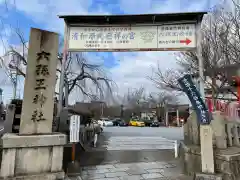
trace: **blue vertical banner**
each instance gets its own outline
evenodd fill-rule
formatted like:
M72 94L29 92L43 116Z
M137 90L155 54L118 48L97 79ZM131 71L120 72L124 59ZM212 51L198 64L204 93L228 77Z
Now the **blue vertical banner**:
M192 78L190 74L186 74L181 78L178 79L178 81L183 90L187 95L192 105L195 110L200 124L210 124L211 120L211 117L207 107L200 93L193 82Z

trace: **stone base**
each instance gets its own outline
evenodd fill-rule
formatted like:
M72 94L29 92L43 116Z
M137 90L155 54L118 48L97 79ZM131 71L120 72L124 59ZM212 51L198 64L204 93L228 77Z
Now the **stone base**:
M214 150L214 156L215 172L223 175L221 180L233 180L240 179L240 170L239 172L240 166L240 147L229 147L229 148L221 150ZM201 161L200 146L194 145L187 145L182 142L180 144L180 156L184 173L188 175L193 175L196 173L201 173Z
M197 172L194 178L194 180L222 180L222 175L212 174L198 173Z
M62 172L53 173L39 174L35 175L19 176L14 177L0 178L1 180L5 179L3 180L58 180L63 179L65 178L65 174L62 170Z
M30 179L49 180L64 179L64 172L62 171L63 149L66 142L66 135L58 133L53 134L39 135L26 135L8 134L4 134L2 138L1 137L3 150L2 153L2 160L1 165L0 178L7 179Z

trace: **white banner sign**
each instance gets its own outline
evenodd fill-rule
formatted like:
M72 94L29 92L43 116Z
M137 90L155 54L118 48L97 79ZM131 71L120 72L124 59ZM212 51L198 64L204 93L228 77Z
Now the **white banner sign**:
M71 116L70 121L70 128L69 126L70 130L70 142L79 142L80 125L80 116L73 115L75 116Z
M173 50L195 48L196 46L196 24L177 24L175 25L147 26L125 26L109 27L105 26L77 27L70 27L69 47L69 51L150 51Z

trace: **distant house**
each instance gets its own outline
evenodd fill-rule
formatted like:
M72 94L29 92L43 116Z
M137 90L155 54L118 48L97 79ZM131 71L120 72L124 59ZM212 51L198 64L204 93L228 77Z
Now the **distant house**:
M76 103L76 104L69 106L68 105L68 110L69 114L73 115L77 115L81 116L81 124L87 124L90 120L90 119L92 116L92 114L88 106L88 104L84 103Z
M103 109L107 106L106 105L104 102L98 101L94 101L86 103L84 102L76 102L74 105L70 106L69 107L69 112L73 114L77 114L85 116L91 116L92 118L99 119L102 114Z
M169 104L166 106L165 115L168 117L165 117L165 121L169 121L164 123L168 124L176 124L177 117L177 115L179 119L184 119L182 120L186 121L189 115L189 104Z

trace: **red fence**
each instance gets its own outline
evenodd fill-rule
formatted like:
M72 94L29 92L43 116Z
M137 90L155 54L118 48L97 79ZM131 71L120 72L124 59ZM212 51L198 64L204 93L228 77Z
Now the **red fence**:
M216 110L219 111L223 112L227 118L228 117L229 119L233 119L240 120L240 106L239 102L226 102L219 100L217 100L216 105ZM211 98L207 98L206 101L206 103L208 107L210 112L214 111L213 110L213 102Z

